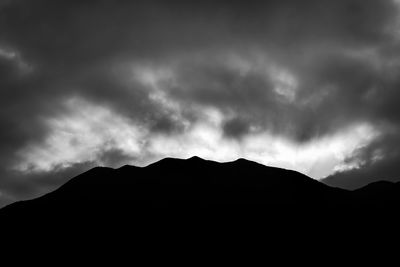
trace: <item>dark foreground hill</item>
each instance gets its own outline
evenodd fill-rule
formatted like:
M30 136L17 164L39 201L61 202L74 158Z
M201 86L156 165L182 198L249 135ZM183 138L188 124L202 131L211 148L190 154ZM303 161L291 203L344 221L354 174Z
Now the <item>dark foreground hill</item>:
M283 214L287 216L295 216L308 214L322 216L350 216L383 213L400 208L400 185L388 182L378 182L355 191L350 191L330 187L295 171L269 167L243 159L225 163L219 163L194 157L186 160L167 158L145 167L124 166L118 169L96 167L72 179L56 190L36 199L14 203L0 210L0 216L4 218L50 216L86 217L99 216L106 218L110 216L134 217L142 214L153 215L166 212L182 215L203 214L211 216L219 216L223 214L242 214L264 218L270 215Z
M211 248L219 253L223 250L228 251L231 258L247 248L252 252L258 250L265 254L264 245L274 246L274 251L297 251L313 249L326 250L327 245L341 252L352 251L355 244L370 247L373 229L376 236L392 237L398 227L396 218L400 207L400 184L380 182L355 191L350 191L330 187L297 172L269 167L242 159L226 163L219 163L195 157L185 160L167 158L143 168L131 166L124 166L118 169L96 167L72 179L56 190L36 199L14 203L0 210L0 223L3 236L10 233L14 239L17 234L25 240L27 235L34 233L37 239L44 239L47 245L64 243L66 235L78 247L87 235L91 246L109 247L118 244L120 248L126 241L131 254L132 244L153 255L162 251L169 255L174 251L196 251L196 257L202 257L203 250ZM48 241L49 236L53 237L53 241ZM336 242L340 242L340 247L336 247ZM172 245L178 242L180 247Z

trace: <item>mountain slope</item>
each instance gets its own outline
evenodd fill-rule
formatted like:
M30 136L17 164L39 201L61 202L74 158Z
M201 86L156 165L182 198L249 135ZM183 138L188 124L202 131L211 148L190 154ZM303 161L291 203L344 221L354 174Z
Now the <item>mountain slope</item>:
M219 163L195 157L186 160L167 158L143 168L131 166L124 166L118 169L96 167L72 179L55 191L33 200L17 202L0 210L0 217L4 220L15 218L49 217L58 218L100 218L104 219L117 218L131 219L133 218L159 216L166 213L181 217L198 214L208 217L219 216L244 215L263 220L270 218L294 217L301 219L339 218L363 214L369 214L398 207L400 189L398 184L372 184L365 188L353 192L330 187L295 171L269 167L243 159L225 163Z

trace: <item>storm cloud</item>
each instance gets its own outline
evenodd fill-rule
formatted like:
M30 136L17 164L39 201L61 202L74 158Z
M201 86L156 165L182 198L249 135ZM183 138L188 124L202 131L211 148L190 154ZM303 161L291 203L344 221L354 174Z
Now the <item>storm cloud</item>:
M90 1L10 0L0 2L0 198L3 203L35 196L62 184L67 178L95 165L118 166L125 164L144 165L166 156L187 157L197 155L221 161L244 157L271 165L295 169L338 186L355 188L377 179L400 179L395 166L399 162L400 90L400 2L393 0L356 0L196 1Z

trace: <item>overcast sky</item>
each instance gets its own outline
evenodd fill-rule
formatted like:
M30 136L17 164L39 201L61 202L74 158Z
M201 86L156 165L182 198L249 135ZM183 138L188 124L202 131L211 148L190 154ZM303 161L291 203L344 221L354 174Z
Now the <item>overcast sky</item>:
M196 155L217 161L228 161L243 157L268 165L293 169L335 186L355 188L380 179L400 180L400 87L400 0L369 0L181 1L112 1L0 0L0 206L16 200L34 197L54 189L69 178L97 165L116 167L126 164L143 166L166 156L184 158Z

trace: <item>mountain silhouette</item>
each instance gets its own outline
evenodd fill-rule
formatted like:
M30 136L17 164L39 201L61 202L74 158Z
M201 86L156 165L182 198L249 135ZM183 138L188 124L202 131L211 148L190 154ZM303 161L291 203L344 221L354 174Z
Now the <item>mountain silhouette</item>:
M2 223L40 222L45 225L64 227L74 225L81 227L82 223L107 227L149 230L153 233L169 227L182 234L183 229L201 229L207 233L230 229L266 231L277 234L286 231L303 231L307 229L347 227L351 229L379 220L393 221L400 203L400 184L385 182L374 183L358 190L352 191L331 187L295 171L265 166L245 159L221 163L193 157L185 160L181 159L166 158L145 167L125 166L115 169L103 167L96 167L73 178L54 191L35 199L17 202L9 205L0 210L0 219Z
M151 258L161 262L172 255L184 260L210 262L215 255L224 261L236 262L239 256L245 264L255 252L262 259L267 252L269 261L273 258L278 261L297 260L286 255L301 255L309 262L310 248L315 253L352 254L355 248L362 250L396 242L395 233L398 227L397 213L400 202L400 184L387 182L374 183L358 190L352 191L331 187L295 171L265 166L245 159L221 163L193 157L187 160L166 158L145 167L124 166L117 169L96 167L71 179L56 190L35 199L17 202L0 209L0 223L3 237L11 235L7 240L44 240L47 247L81 248L84 253L90 248L97 252L92 256L99 260L102 256L99 250L106 255L113 251L125 251L147 261ZM29 245L28 250L35 248Z
M44 212L51 210L63 213L73 208L75 213L89 204L92 211L112 206L143 210L153 209L158 210L173 210L196 209L212 211L219 210L225 211L240 210L246 211L260 209L295 211L336 210L369 209L376 206L383 207L388 207L399 204L400 196L400 183L377 182L360 189L353 191L330 187L295 171L265 166L245 159L239 159L233 162L221 163L202 159L198 157L193 157L186 160L170 158L163 159L146 167L137 167L127 165L117 169L102 167L96 167L70 180L56 190L41 197L31 200L16 202L0 210L0 215L9 214L21 216L29 213Z

